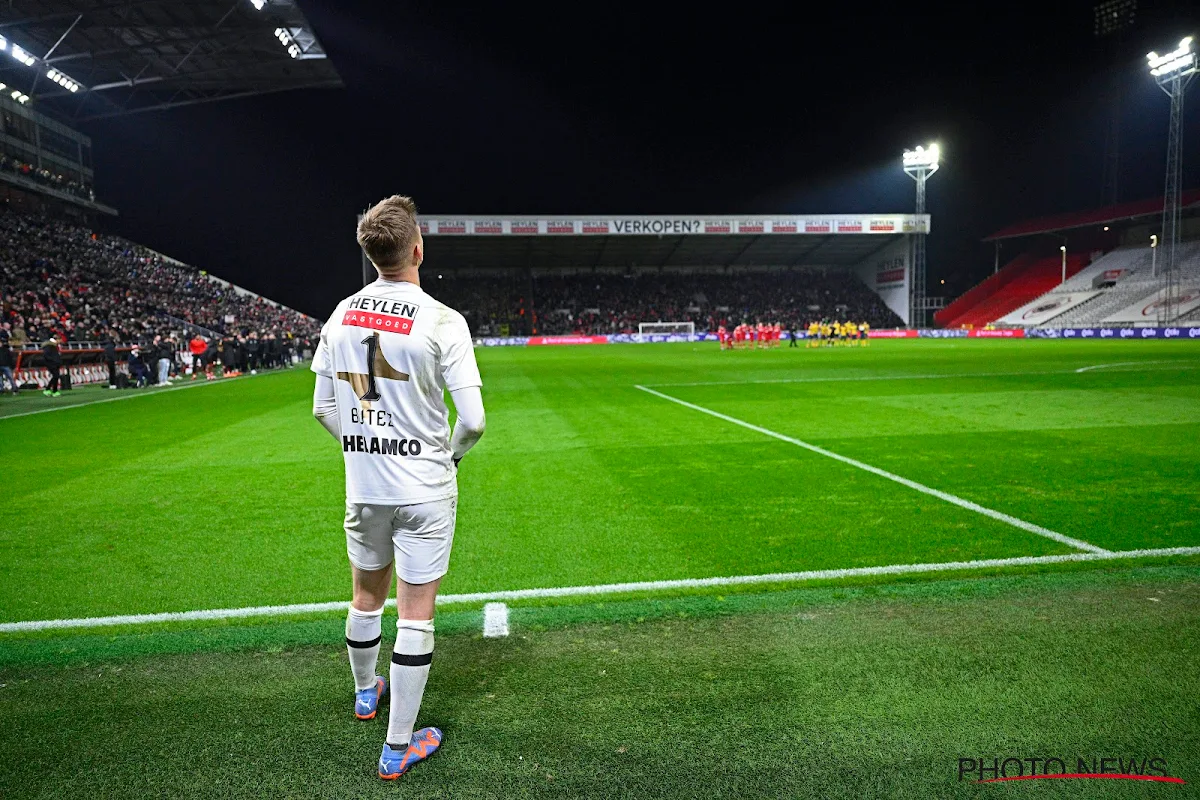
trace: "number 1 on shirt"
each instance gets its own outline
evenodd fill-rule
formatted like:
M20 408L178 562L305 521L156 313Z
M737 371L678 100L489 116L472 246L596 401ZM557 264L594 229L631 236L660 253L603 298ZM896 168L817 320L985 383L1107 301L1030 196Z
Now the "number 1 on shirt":
M368 383L366 392L360 396L361 400L370 402L379 400L380 396L376 386L376 356L379 345L378 332L363 339L361 343L367 345L367 371Z

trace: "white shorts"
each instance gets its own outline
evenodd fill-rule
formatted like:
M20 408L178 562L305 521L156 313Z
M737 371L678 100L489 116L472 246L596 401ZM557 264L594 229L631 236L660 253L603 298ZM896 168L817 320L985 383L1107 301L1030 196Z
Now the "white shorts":
M395 561L397 575L409 584L424 584L440 578L447 572L456 521L457 496L413 505L390 505L347 503L345 525L349 561L357 568L368 571L383 570Z

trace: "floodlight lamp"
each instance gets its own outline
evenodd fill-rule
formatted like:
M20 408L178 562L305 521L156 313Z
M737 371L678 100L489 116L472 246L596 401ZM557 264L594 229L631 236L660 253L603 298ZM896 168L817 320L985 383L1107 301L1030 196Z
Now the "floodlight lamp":
M903 164L905 168L918 168L937 169L941 149L935 142L927 149L919 145L913 150L906 150L903 155Z
M251 0L252 5L254 6L256 10L261 11L265 6L268 0Z
M0 51L8 49L7 48L8 41L5 37L0 36Z
M13 45L11 49L11 54L14 59L26 66L32 66L35 62L36 59L17 45Z
M1176 73L1183 73L1196 70L1196 55L1191 46L1193 39L1190 35L1182 39L1177 49L1160 56L1155 50L1147 54L1148 65L1153 76L1160 78L1170 76Z

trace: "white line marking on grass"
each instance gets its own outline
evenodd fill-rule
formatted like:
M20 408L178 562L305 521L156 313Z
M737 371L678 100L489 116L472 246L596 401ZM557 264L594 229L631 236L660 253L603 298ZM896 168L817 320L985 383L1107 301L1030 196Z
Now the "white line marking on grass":
M1107 550L975 503L870 465L811 444L654 390L638 384L640 390L685 407L762 434L794 445L863 470L952 504L1078 549L1094 553L1107 553Z
M1080 373L1087 372L1092 370L1116 367L1137 366L1144 364L1152 364L1171 363L1167 361L1157 360L1159 361L1127 362L1123 362L1104 364L1091 365L1074 370L1075 373Z
M509 635L508 608L504 602L489 602L484 606L483 633L484 638L501 638Z
M222 384L225 379L216 379L211 381L197 382L192 382L167 388L156 388L150 391L134 389L132 394L127 394L68 405L64 405L13 414L0 415L0 420L9 419L47 413L100 404L152 396L185 389L196 388L200 386ZM237 377L253 378L258 376L242 375Z
M438 605L664 591L668 590L828 580L856 577L926 573L1155 557L1200 555L1200 547L1169 548L988 559L958 562L937 562L752 575L651 581L441 595L437 600ZM347 610L347 601L219 609L84 618L0 623L0 633L27 632L54 629L65 629L295 615ZM395 599L388 599L387 606L395 607Z

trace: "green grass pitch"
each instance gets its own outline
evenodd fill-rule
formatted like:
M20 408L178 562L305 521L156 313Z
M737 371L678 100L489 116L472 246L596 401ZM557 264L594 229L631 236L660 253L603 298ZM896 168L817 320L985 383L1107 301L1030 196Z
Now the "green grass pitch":
M873 341L869 347L718 352L714 344L479 349L489 431L461 466L459 527L445 594L1067 554L1079 549L642 390L638 386L851 459L1101 549L1119 551L1200 546L1200 345L1189 342ZM1200 782L1200 557L1178 556L943 575L689 591L517 603L509 640L480 640L478 605L439 612L439 653L422 719L448 728L447 751L406 779L426 796L967 796L1019 787L961 785L954 770L960 755L1034 752L1163 756L1188 787L1160 786L1182 796ZM53 398L0 398L0 553L0 622L331 601L347 597L340 449L310 417L311 373L298 369L144 396L85 388ZM371 796L388 790L370 779L380 731L350 724L338 614L0 635L0 796L195 795ZM1126 782L1019 786L1040 797L1129 796ZM71 771L60 758L78 747Z

